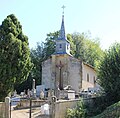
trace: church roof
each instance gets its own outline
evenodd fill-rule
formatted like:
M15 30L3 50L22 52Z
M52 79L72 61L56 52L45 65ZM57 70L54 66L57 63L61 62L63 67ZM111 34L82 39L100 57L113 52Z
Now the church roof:
M83 64L93 69L94 71L95 69L96 68L91 65L85 62L83 62Z

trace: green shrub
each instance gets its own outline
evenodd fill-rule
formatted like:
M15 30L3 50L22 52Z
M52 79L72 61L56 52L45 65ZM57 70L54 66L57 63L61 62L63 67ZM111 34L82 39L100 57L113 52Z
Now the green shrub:
M70 109L67 109L66 117L64 118L85 118L86 112L85 106L82 99L76 104L78 105L74 108L72 109L68 108Z

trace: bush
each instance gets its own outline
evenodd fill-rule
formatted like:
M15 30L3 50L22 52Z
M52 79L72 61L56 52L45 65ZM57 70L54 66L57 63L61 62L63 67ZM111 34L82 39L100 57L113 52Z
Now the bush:
M74 108L72 109L68 108L70 109L67 109L67 113L65 118L85 118L86 112L85 106L82 99L76 104L78 105Z

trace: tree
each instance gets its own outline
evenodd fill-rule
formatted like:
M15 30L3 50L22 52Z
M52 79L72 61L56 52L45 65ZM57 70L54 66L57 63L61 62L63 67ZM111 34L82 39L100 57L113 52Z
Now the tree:
M97 67L98 66L103 55L103 51L100 47L99 39L93 39L89 40L91 39L86 39L85 41L84 50L85 48L84 55L84 59L83 60L87 63L95 67Z
M59 31L55 31L57 32L47 34L47 37L44 43L43 56L44 60L48 58L50 55L51 57L51 53L52 55L55 51L55 48L56 44L55 46L56 43L55 42L58 37L59 33Z
M75 57L79 59L82 59L83 61L84 57L84 50L85 52L84 46L84 42L85 36L82 34L76 32L72 34L72 37L73 43L75 47L76 48L73 48L74 52L73 56L74 54L74 58ZM71 44L71 47L74 47L72 46Z
M41 84L42 76L42 61L44 60L43 57L44 57L43 54L43 42L42 44L38 43L37 42L37 47L35 49L31 49L31 57L32 61L34 64L34 66L32 70L32 78L36 79L35 80L36 85L40 85Z
M98 76L100 82L101 88L102 86L106 94L107 97L108 95L109 100L116 102L119 100L120 100L120 44L118 43L113 44L108 50L107 49L102 60L99 67Z
M0 25L0 100L4 100L4 96L5 98L12 89L13 89L15 83L16 84L21 83L25 80L26 80L33 65L32 65L30 57L30 51L28 45L28 37L23 34L22 30L22 26L21 26L19 21L18 20L15 16L15 15L12 14L8 16L7 17L2 23L2 25Z
M71 46L71 54L75 57L82 60L83 61L95 67L97 66L100 61L102 57L103 53L102 49L100 47L99 39L91 39L88 33L76 33L76 32L72 34L68 34L67 37L70 42Z
M19 95L22 91L26 91L26 94L28 89L31 90L32 88L33 79L31 75L31 73L30 73L27 79L28 80L26 80L21 83L17 84L15 84L14 88L17 92ZM32 70L31 71L32 73Z

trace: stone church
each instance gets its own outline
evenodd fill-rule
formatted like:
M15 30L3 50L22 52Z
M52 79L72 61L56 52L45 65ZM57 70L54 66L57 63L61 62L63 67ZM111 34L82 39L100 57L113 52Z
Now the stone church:
M63 90L66 86L70 85L73 89L77 93L84 89L88 89L90 87L95 87L96 73L93 67L87 64L86 64L80 60L77 59L73 57L70 53L70 43L67 39L65 35L64 18L64 13L62 16L62 20L60 32L58 39L56 41L56 49L54 54L49 57L49 59L45 60L42 64L42 85L44 85L46 89L61 90Z

